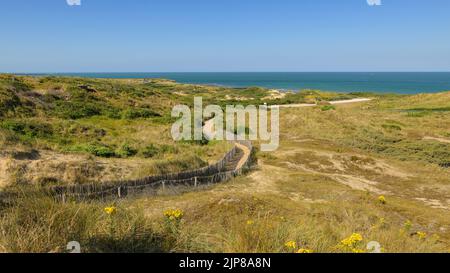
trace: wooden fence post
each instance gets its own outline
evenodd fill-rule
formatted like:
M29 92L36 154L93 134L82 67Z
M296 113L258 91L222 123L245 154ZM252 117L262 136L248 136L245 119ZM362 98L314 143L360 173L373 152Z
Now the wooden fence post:
M121 188L119 185L118 190L118 198L121 198Z
M194 187L197 187L198 184L197 177L194 177Z

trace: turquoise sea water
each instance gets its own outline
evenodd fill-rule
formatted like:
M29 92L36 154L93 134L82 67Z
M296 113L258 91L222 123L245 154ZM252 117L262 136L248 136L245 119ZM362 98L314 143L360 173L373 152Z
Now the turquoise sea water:
M171 79L183 83L204 84L225 86L232 87L243 87L256 86L277 89L290 90L313 89L342 92L370 92L411 94L420 93L429 93L446 91L450 91L450 72L431 73L389 73L385 72L381 73L372 73L368 72L354 73L347 72L343 73L331 73L282 72L274 73L270 72L258 73L260 72L244 73L205 73L194 72L190 73L59 73L51 75L59 75L83 77L98 78L162 78Z

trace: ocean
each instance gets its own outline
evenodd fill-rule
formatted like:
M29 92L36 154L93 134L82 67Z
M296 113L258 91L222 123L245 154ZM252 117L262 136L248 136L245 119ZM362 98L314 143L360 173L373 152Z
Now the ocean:
M255 86L273 89L298 91L304 89L317 89L326 91L347 92L366 92L407 94L430 93L446 91L450 91L450 72L407 72L396 72L394 73L382 72L373 73L369 72L344 72L340 73L326 72L249 72L241 73L233 72L229 73L221 72L191 72L187 73L181 72L179 73L52 73L51 75L56 75L98 78L164 78L174 80L181 83L200 84L214 85L232 87L246 87ZM50 74L27 74L30 75L48 75Z

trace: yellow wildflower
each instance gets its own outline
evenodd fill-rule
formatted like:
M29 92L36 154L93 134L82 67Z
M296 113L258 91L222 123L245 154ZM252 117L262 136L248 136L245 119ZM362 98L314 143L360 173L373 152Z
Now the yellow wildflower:
M361 249L357 249L356 248L352 249L352 252L355 253L364 253L365 251Z
M385 196L379 196L378 199L379 202L384 205L385 203L386 205L386 200Z
M417 234L420 240L421 239L425 239L427 236L428 235L424 232L419 232L421 231L417 232Z
M165 215L167 219L172 220L180 220L183 216L184 214L182 210L178 209L169 209L164 212L164 216Z
M297 245L295 241L289 241L285 243L285 246L288 248L292 249L296 249Z
M114 215L117 211L116 207L112 206L110 207L105 207L104 210L106 214L110 215Z
M346 238L345 239L341 241L341 246L352 248L358 243L362 241L363 239L362 235L357 233L353 233L350 237Z
M254 223L254 221L253 220L249 220L245 223L247 223L247 225L253 225Z
M313 253L313 250L301 248L301 249L298 250L297 253L305 254L308 253Z

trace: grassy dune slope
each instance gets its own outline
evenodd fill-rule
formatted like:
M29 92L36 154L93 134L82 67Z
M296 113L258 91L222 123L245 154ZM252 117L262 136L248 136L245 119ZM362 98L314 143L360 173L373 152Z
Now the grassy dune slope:
M435 94L408 96L374 96L374 101L331 107L321 107L281 109L281 145L274 153L258 153L259 166L250 173L225 184L176 195L171 194L122 200L112 203L59 204L44 196L26 196L0 211L0 251L62 252L68 241L76 240L81 243L83 251L100 252L169 252L295 252L300 249L318 252L365 252L368 241L378 241L385 252L450 252L450 173L448 166L450 159L450 93ZM174 144L164 137L153 139L151 132L163 132L171 125L162 121L167 115L171 105L177 102L192 103L192 95L202 95L207 102L220 103L298 103L359 96L306 91L281 97L263 89L231 89L177 84L169 81L84 80L76 79L95 87L98 96L118 108L121 115L134 105L147 101L146 108L162 116L131 119L122 117L111 118L104 114L76 119L62 119L49 110L39 108L38 113L27 117L25 98L19 91L20 107L16 99L8 100L0 97L2 108L13 106L14 110L3 111L2 122L10 120L30 121L35 119L56 126L59 122L94 127L108 132L95 141L119 151L123 141L128 140L138 152L131 156L98 157L89 150L77 150L70 147L90 144L95 137L75 135L72 141L60 143L52 138L59 138L60 131L53 129L52 137L27 135L10 129L2 129L2 147L12 150L36 149L41 157L47 152L71 157L86 156L108 168L132 165L164 163L171 159L171 152L162 152L145 160L141 150L151 143L160 148L164 145L177 148L174 158L193 149L203 161L210 160L227 148L218 142L204 146L193 143ZM107 94L123 85L133 90L140 89L155 92L160 100L156 105L147 96L135 98L127 92L111 100ZM23 82L33 86L33 90L49 90L49 85L37 83L40 79L19 77ZM62 83L72 86L74 79L51 78L52 85ZM108 206L114 206L118 212L109 215L102 210ZM353 235L353 240L341 241L354 233L362 236ZM100 86L111 84L103 94ZM182 214L170 210L180 209Z

